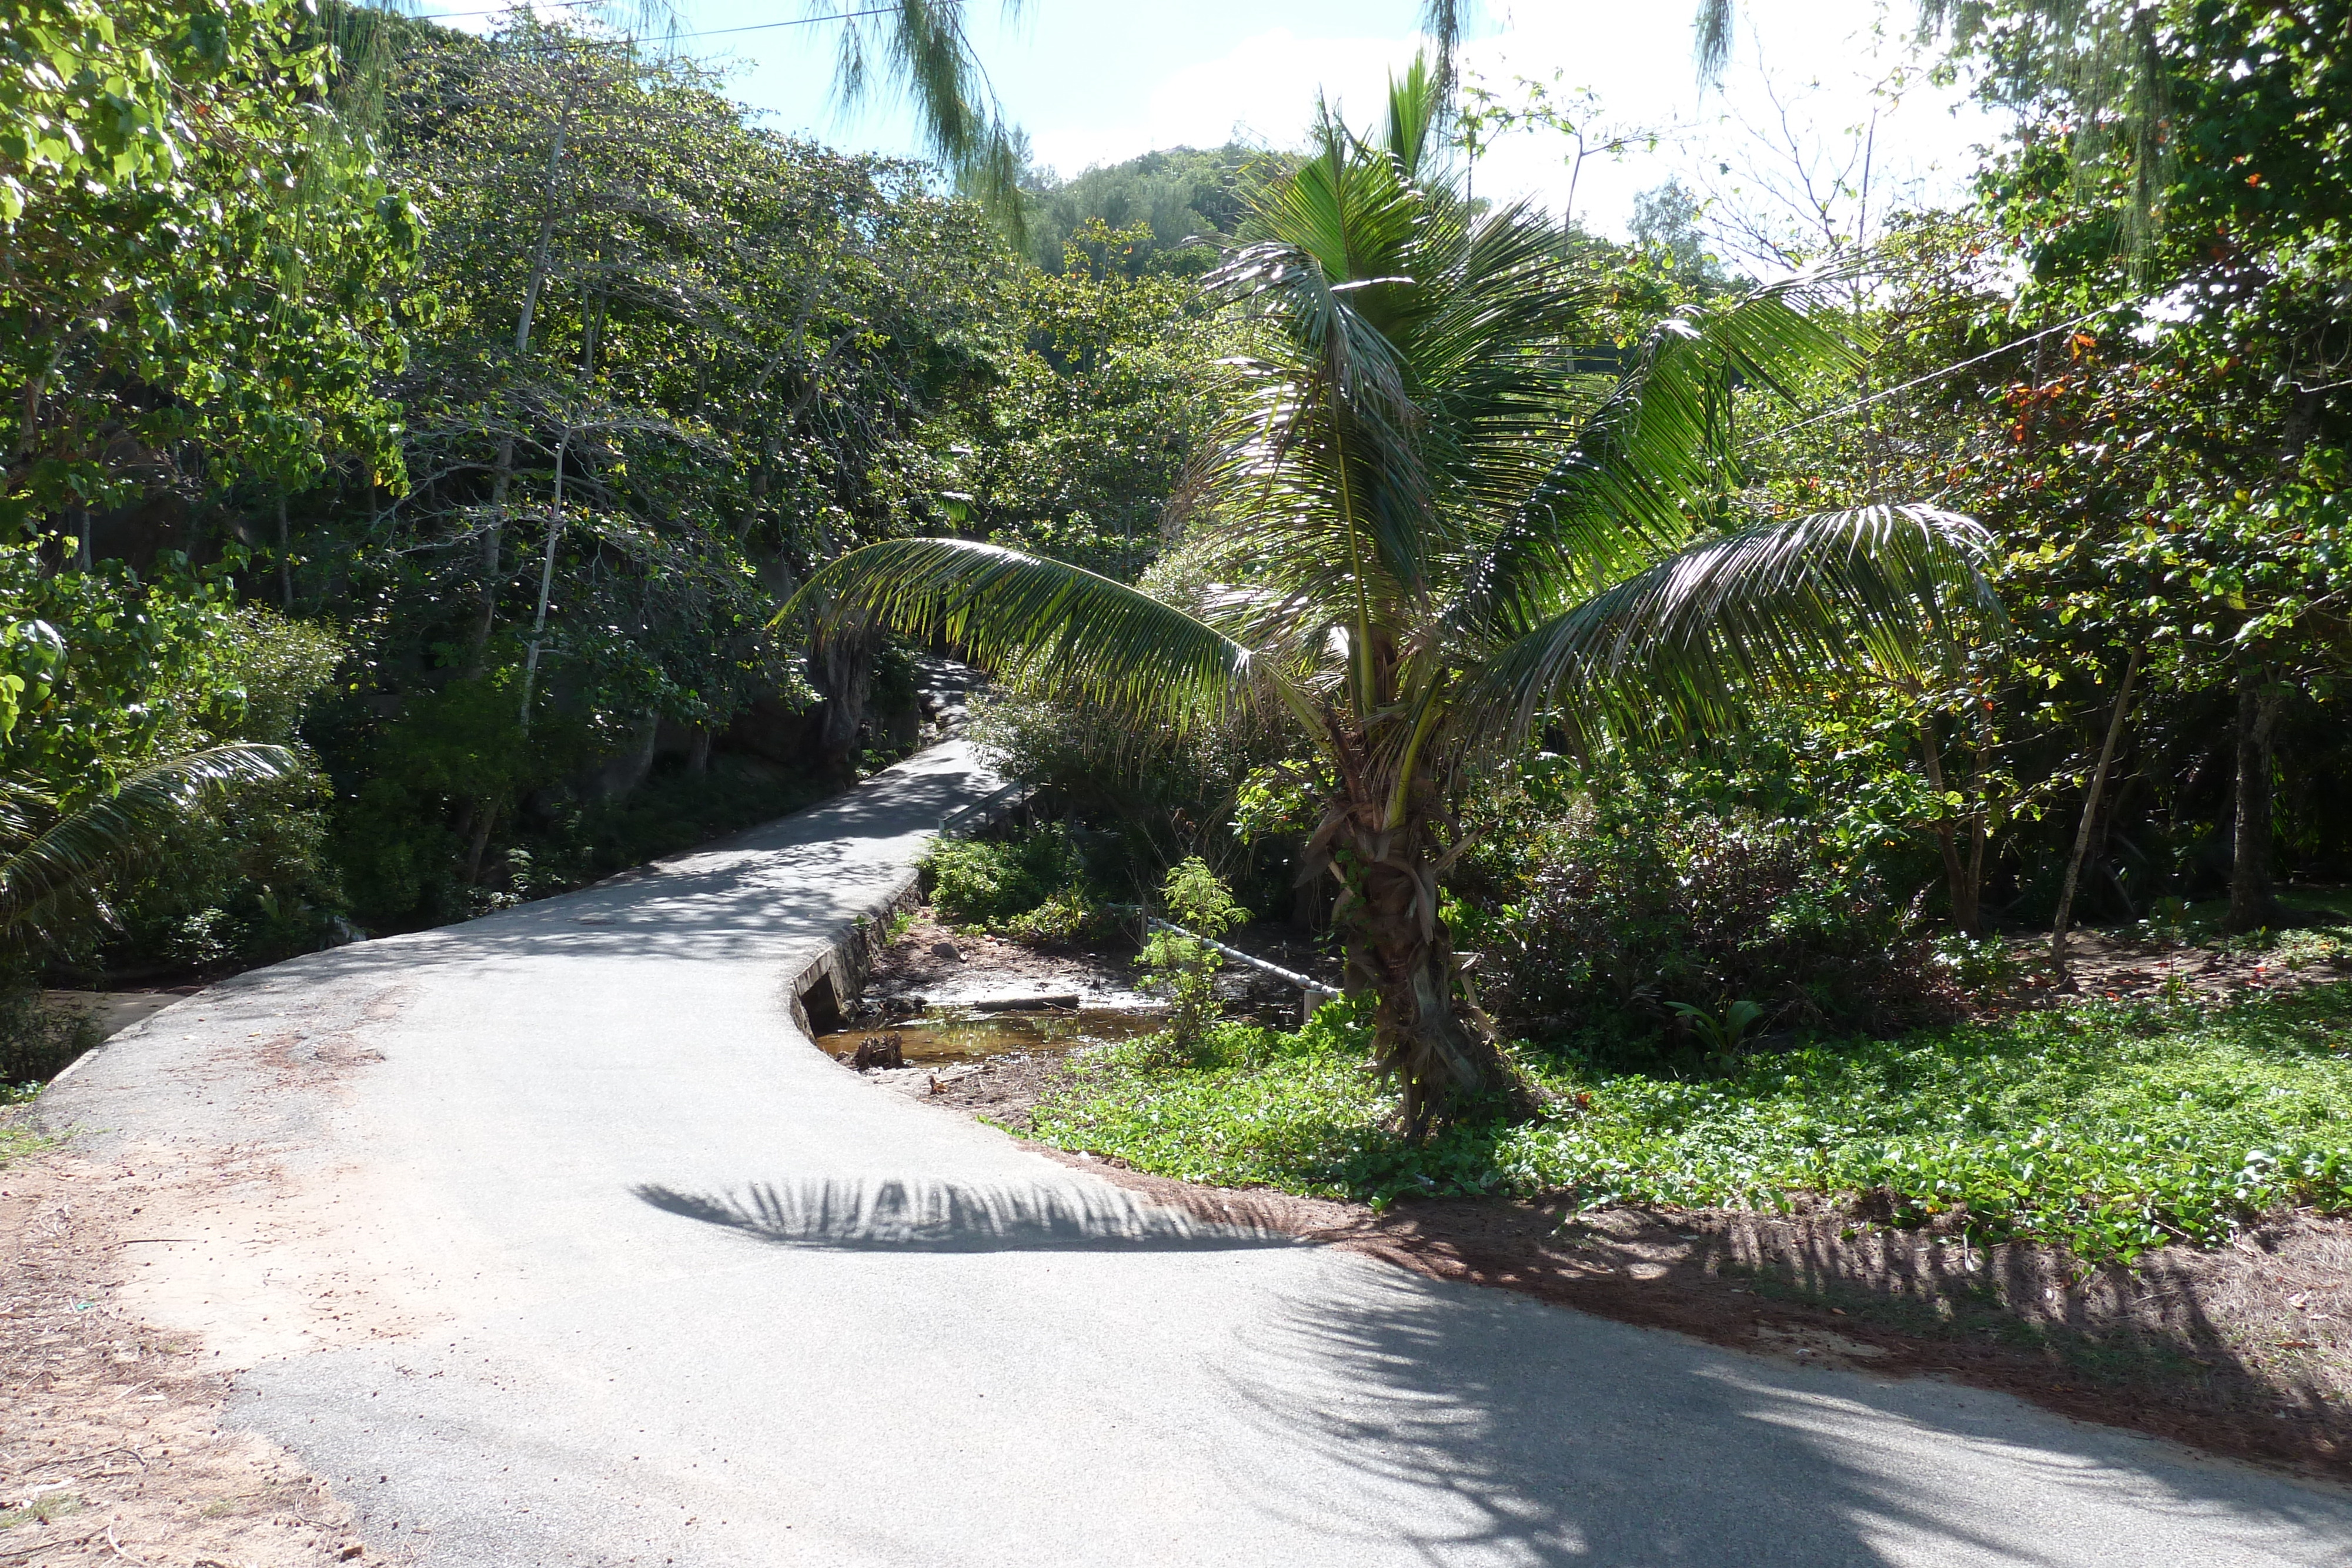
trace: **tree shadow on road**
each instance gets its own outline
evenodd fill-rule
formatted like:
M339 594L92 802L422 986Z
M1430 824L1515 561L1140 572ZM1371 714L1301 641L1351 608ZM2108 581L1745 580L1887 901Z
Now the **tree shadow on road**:
M1423 1523L1412 1542L1423 1560L1623 1568L1675 1563L1821 1568L1889 1564L2340 1564L2352 1534L2352 1495L2239 1467L2204 1462L2151 1440L2056 1419L1995 1396L1940 1384L1794 1367L1472 1288L1376 1273L1360 1291L1292 1302L1229 1361L1234 1406L1302 1460L1302 1474L1344 1473L1343 1492L1387 1500L1374 1513ZM1291 1490L1283 1478L1234 1477L1270 1505L1313 1519L1322 1500Z
M752 1184L737 1192L696 1195L653 1184L633 1189L643 1201L667 1212L784 1245L838 1249L899 1251L1008 1251L1049 1249L1191 1250L1301 1246L1301 1240L1238 1209L1222 1219L1187 1213L1113 1189L1079 1186L988 1186L954 1182L826 1179Z

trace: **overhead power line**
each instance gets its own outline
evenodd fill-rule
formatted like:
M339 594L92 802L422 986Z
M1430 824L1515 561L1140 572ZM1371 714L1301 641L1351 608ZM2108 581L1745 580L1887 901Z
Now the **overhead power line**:
M2153 303L2215 276L2219 269L2209 267L2193 272L2160 288L2128 300L2095 308L2055 325L1850 402L1760 434L1739 444L1744 447L1851 413L1870 404L1929 383L2047 337L2074 329L2100 317Z
M684 40L811 26L897 14L895 7L880 7L858 11L722 28L660 35L665 39ZM436 22L517 14L528 14L536 7L517 5L488 10L420 15L413 19ZM606 4L608 0L553 0L547 9L570 9ZM591 40L596 43L625 44L635 40Z
M1889 388L1751 437L1743 446L1794 432L1818 423L1849 413L1874 402L1922 386L2060 332L2070 330L2094 319L2144 302L2136 300L2099 308L2074 318Z

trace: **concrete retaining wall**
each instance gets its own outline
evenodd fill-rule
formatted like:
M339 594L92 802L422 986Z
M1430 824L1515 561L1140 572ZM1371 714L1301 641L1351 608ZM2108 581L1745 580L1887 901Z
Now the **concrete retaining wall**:
M909 869L891 892L835 933L825 947L805 960L789 978L787 988L793 1021L810 1039L844 1027L845 1010L857 996L886 943L890 920L922 903L919 873Z

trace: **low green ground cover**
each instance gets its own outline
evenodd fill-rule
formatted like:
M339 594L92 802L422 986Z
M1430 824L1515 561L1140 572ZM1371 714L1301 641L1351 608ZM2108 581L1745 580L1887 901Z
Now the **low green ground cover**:
M1366 1075L1364 1025L1339 1003L1296 1035L1224 1024L1203 1051L1174 1063L1146 1042L1082 1059L1069 1082L1034 1112L1034 1135L1180 1178L1385 1202L1402 1195L1572 1193L1586 1207L1612 1202L1773 1208L1828 1197L1894 1224L1958 1223L1978 1242L2021 1239L2064 1245L2091 1259L2126 1260L2172 1240L2215 1244L2255 1215L2294 1204L2352 1212L2352 984L2219 1007L2095 1004L1875 1040L1825 1041L1747 1058L1723 1076L1685 1078L1601 1071L1573 1053L1524 1051L1525 1065L1560 1099L1557 1113L1530 1125L1470 1119L1417 1148L1394 1134L1390 1097Z
M27 1104L37 1095L39 1085L0 1083L0 1168L4 1168L14 1160L45 1146L47 1141L23 1120L24 1113L18 1107Z

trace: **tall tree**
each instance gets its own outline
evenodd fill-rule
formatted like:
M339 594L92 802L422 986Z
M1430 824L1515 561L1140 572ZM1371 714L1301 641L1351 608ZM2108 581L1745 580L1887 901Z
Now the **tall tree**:
M1650 337L1622 376L1578 375L1576 351L1598 302L1558 260L1555 227L1522 206L1476 213L1436 157L1440 84L1423 63L1392 87L1384 132L1368 140L1325 118L1311 159L1258 202L1248 239L1212 277L1255 322L1259 342L1192 486L1197 578L1215 585L1187 606L1165 602L1069 565L954 539L897 540L866 547L821 570L808 591L1004 665L1013 674L1180 727L1244 704L1276 706L1296 724L1326 768L1328 791L1309 854L1340 882L1350 984L1378 995L1378 1061L1402 1083L1407 1124L1423 1131L1450 1098L1516 1083L1484 1019L1464 997L1437 883L1462 845L1449 803L1466 768L1502 753L1537 720L1638 732L1727 721L1753 693L1853 656L1900 671L1925 627L1980 600L1972 524L1930 509L1882 507L1793 518L1742 519L1731 508L1728 402L1735 381L1769 388L1847 350L1792 287L1676 316Z
M0 16L0 527L76 539L79 558L188 547L188 512L226 480L245 474L288 481L318 474L338 455L388 480L397 476L393 412L374 385L400 352L386 296L410 255L419 226L413 206L382 183L366 152L317 110L329 57L299 37L294 0L232 0L194 20L174 5L38 0Z

